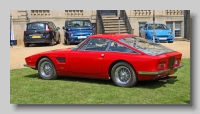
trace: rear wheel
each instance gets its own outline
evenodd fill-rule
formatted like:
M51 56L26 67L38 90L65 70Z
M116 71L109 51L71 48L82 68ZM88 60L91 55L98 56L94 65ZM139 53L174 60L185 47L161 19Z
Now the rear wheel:
M26 47L29 47L29 44L28 43L24 43L25 48Z
M125 62L119 62L117 63L112 67L111 72L111 78L115 85L122 87L130 87L134 86L137 82L137 78L134 70L131 65Z
M54 39L52 38L51 42L49 44L50 46L54 46Z
M38 72L39 76L43 79L48 80L56 79L58 77L56 71L55 67L51 60L47 58L43 58L39 61L38 66Z
M55 43L60 44L61 42L60 34L58 39L59 40Z

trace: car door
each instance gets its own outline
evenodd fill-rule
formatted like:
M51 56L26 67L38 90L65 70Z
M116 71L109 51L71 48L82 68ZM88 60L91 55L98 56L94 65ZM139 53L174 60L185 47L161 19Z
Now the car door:
M108 39L98 38L90 38L80 49L71 52L69 57L70 73L71 71L73 75L86 76L86 77L99 76L100 72L101 74L102 66L103 62L106 51L106 49L108 45L109 40ZM103 42L99 42L100 40L102 41L103 39Z

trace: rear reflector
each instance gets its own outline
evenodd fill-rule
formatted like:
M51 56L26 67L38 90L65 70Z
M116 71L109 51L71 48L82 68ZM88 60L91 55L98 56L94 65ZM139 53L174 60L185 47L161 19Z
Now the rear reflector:
M159 63L158 66L158 70L164 70L165 68L165 63Z

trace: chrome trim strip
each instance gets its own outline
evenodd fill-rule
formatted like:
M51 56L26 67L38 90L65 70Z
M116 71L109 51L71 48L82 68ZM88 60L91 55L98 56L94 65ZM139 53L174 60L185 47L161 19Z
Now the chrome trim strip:
M168 69L159 71L153 72L151 72L139 71L138 74L145 75L157 75L167 72L171 71L169 70L171 69ZM175 70L184 66L185 65L181 64L180 65L173 68L173 70Z
M181 64L180 65L173 68L175 70L184 66L185 65Z
M147 75L158 75L163 73L168 72L171 70L169 69L165 69L167 70L163 70L154 72L148 72L142 71L138 72L138 74Z
M25 67L34 68L35 68L35 66L31 66L26 64L24 64Z

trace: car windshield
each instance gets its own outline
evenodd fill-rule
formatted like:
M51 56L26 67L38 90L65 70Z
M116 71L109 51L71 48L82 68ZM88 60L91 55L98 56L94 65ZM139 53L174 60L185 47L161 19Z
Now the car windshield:
M72 21L68 21L67 26L70 27L76 28L77 26L77 28L84 27L91 27L91 22L88 20L70 20Z
M72 50L76 50L78 48L80 48L78 47L84 43L86 39L84 40L73 48L72 49Z
M45 29L45 24L43 23L30 23L28 24L27 25L27 30L41 30Z
M120 41L139 50L149 55L153 55L153 56L166 53L171 52L175 51L173 50L168 48L162 45L157 43L153 43L152 41L147 40L143 38L137 37L133 38L121 38Z
M167 26L166 26L163 24L155 24L155 25L155 29L159 29L164 30L168 29ZM148 30L153 30L153 26L154 26L153 24L149 24L148 26Z

